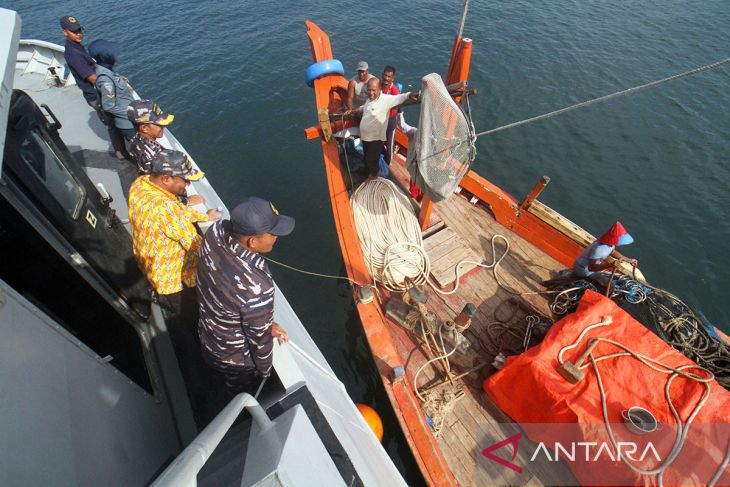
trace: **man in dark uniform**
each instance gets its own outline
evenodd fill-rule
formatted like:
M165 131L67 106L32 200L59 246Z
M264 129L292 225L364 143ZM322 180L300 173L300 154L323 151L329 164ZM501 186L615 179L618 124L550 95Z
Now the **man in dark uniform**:
M96 70L95 61L88 53L82 44L84 36L83 29L77 18L73 16L65 16L60 18L60 24L62 32L66 38L64 58L77 84L82 91L85 99L90 106L95 109L100 119L107 127L110 139L115 152L115 157L120 160L126 159L129 155L126 150L122 134L116 129L113 123L104 113L100 104L95 86L96 78Z
M134 125L137 132L131 141L130 154L136 163L141 174L149 174L152 161L156 155L161 152L164 148L156 141L164 136L164 128L174 121L174 115L166 113L155 103L150 100L135 100L127 107L127 116Z
M130 142L130 154L132 159L137 165L140 174L149 174L153 159L165 149L156 141L164 136L164 128L174 121L174 116L162 110L157 104L150 100L135 100L127 107L127 116L134 126L137 132ZM188 196L185 190L178 196L182 202L193 206L203 203L203 198L199 195L192 195Z
M217 222L206 232L200 251L197 275L198 284L197 288L200 317L198 328L203 358L224 376L229 393L254 392L263 379L269 375L272 364L274 336L282 343L288 341L288 335L273 319L275 286L266 261L260 254L270 252L278 237L290 234L294 230L295 219L280 214L271 202L255 197L248 197L231 210L231 219Z

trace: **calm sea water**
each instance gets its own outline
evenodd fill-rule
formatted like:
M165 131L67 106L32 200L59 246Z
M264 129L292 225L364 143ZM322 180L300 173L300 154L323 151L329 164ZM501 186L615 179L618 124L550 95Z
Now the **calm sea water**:
M361 2L190 2L23 1L0 3L19 12L23 20L23 36L62 43L57 20L62 15L75 14L87 28L87 39L107 38L124 46L119 68L138 90L176 115L173 131L192 153L226 202L249 193L272 199L282 211L298 219L293 236L280 239L273 257L313 271L335 274L344 272L328 199L319 142L304 140L303 129L316 123L312 91L304 84L303 71L311 61L303 20L312 19L330 34L335 54L349 69L365 58L377 74L384 64L396 65L398 81L418 89L421 75L445 71L462 1L370 2L366 9ZM619 218L637 241L623 252L638 259L649 281L676 293L725 330L730 332L730 314L724 270L729 266L730 221L727 217L730 140L730 67L478 140L477 171L521 199L544 173L553 179L541 199L596 235ZM470 83L480 91L472 100L475 126L481 131L730 57L730 9L726 0L557 1L475 1L464 32L475 40ZM386 447L413 484L420 480L379 388L347 285L273 268L278 283L355 400L373 405L386 417ZM415 123L417 110L409 109L407 119Z

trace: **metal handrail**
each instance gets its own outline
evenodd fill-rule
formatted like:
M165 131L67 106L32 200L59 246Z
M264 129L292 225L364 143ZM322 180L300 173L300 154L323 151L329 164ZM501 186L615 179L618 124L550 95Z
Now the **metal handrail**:
M197 475L203 467L243 409L246 408L262 431L269 429L273 424L263 408L254 397L246 393L240 393L232 399L229 403L197 437L176 458L152 484L152 487L162 487L195 486L197 482Z

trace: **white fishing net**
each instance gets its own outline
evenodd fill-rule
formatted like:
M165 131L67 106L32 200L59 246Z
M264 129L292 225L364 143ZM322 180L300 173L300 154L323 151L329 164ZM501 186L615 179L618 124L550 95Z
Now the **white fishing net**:
M409 148L408 161L408 168L412 179L431 200L437 202L447 198L455 191L464 175L468 172L470 165L474 158L474 140L472 126L462 110L452 98L439 75L434 72L422 78L421 106L419 126L414 139L414 144Z

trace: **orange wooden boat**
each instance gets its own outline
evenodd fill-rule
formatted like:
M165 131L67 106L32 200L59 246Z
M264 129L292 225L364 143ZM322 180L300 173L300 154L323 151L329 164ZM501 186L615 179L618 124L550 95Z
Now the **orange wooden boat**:
M520 475L484 458L480 453L485 447L503 440L520 430L505 424L510 420L483 392L481 384L485 376L495 371L491 364L494 354L481 354L482 360L475 358L454 380L464 393L450 408L436 435L415 388L414 374L430 358L417 338L389 315L386 304L392 294L379 288L380 298L364 302L357 298L359 287L373 282L360 245L351 207L349 190L353 182L334 133L357 124L355 120L329 116L342 111L348 82L341 74L329 73L313 80L319 125L305 129L305 137L321 141L335 224L348 277L353 281L358 313L383 384L407 441L428 485L574 485L576 481L566 466L558 462L548 465L532 464L529 471ZM474 255L484 263L492 260L491 238L498 233L510 241L510 252L496 272L476 267L462 277L458 292L444 297L427 288L428 308L440 320L452 320L468 302L477 305L469 337L483 335L495 316L509 306L514 322L530 313L550 317L549 300L535 291L542 290L541 282L550 278L551 272L569 267L594 237L536 199L550 180L544 177L526 198L520 201L471 170L460 183L460 192L436 205L425 199L421 202L419 219L425 238L426 249L432 259L432 270L440 266L453 272L454 264L465 255ZM447 85L468 80L472 40L457 35L445 80ZM334 59L328 35L315 24L307 20L306 24L313 60L316 64ZM399 149L391 163L392 176L406 187L408 179L404 156L408 147L408 139L399 130L395 138ZM433 367L425 369L418 383L422 389L439 389L440 370ZM514 298L515 291L523 294L519 300Z

